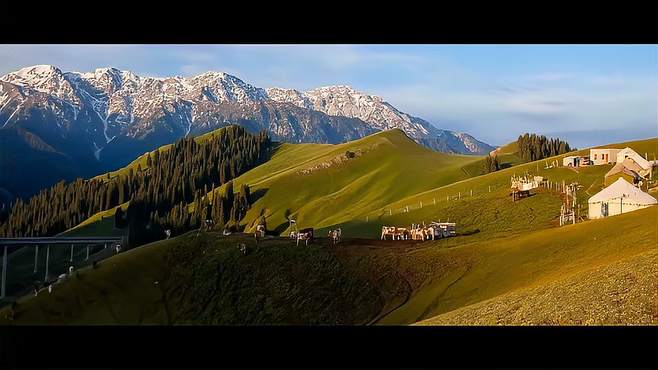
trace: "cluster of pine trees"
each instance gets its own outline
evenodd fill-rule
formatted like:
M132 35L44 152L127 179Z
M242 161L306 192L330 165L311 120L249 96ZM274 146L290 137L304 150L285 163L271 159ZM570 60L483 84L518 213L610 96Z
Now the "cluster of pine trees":
M524 135L520 135L517 141L520 157L528 161L533 161L569 152L576 149L574 147L572 150L567 142L556 138L548 138L543 135L530 134L526 133Z
M205 205L205 195L216 187L226 183L262 162L269 152L270 141L265 132L253 136L240 126L230 126L219 131L199 142L192 138L181 139L166 150L156 150L147 157L144 170L139 164L135 172L131 168L125 173L109 178L86 180L79 179L67 184L61 182L48 189L43 190L26 201L20 200L12 205L8 216L0 225L0 236L9 237L45 236L57 234L74 226L96 213L130 201L126 214L120 211L119 216L126 225L150 229L155 224L181 231L195 226L203 215L187 213L187 204L196 201ZM213 206L220 207L224 218L217 218L224 223L229 219L237 220L244 215L245 202L249 204L248 189L240 191L248 194L246 198L241 194L235 197L226 186L225 201L219 206L216 201ZM238 210L233 210L235 198L239 198Z
M497 171L500 169L500 165L497 156L495 155L493 156L489 155L485 158L484 165L484 171L485 173L489 173Z

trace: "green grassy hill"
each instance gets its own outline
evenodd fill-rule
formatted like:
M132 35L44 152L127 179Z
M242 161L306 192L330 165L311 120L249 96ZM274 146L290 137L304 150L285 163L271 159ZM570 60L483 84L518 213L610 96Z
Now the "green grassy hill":
M467 243L447 248L440 248L445 241L427 242L427 251L412 253L399 261L422 277L409 281L415 292L407 303L381 320L381 324L412 323L500 296L502 307L507 303L503 295L517 290L536 287L539 293L542 287L578 273L626 259L632 256L654 251L658 248L658 231L653 227L658 221L658 207L651 208L604 219L556 228L536 231L513 237ZM453 263L446 268L439 267L453 260L464 262ZM649 305L653 302L648 299L643 302ZM582 314L578 319L586 321ZM563 297L566 303L570 297ZM632 322L629 315L626 322ZM439 248L432 248L433 243Z
M261 194L244 220L249 228L263 211L271 229L283 231L288 227L286 214L297 220L298 226L320 228L349 221L383 205L416 193L464 179L469 176L460 169L466 164L479 160L479 157L443 154L425 148L415 143L399 130L390 130L348 143L337 145L296 145L284 144L269 161L234 180L234 189L245 183L250 185L252 194ZM348 158L347 152L355 153L353 158Z
M658 243L658 231L653 227L658 221L658 206L630 213L575 225L531 232L519 237L452 245L446 241L408 242L348 239L332 247L325 238L310 247L298 246L286 238L269 238L256 245L252 237L242 234L223 237L218 233L190 233L125 252L103 261L97 269L85 268L55 287L53 294L42 292L36 297L25 297L18 302L14 320L8 320L9 307L0 311L0 324L409 324L439 315L439 322L469 323L479 315L477 309L494 301L497 312L514 312L522 306L524 314L498 322L486 309L481 322L515 324L579 323L622 324L644 323L652 312L652 294L646 294L645 278L635 281L643 285L633 289L633 302L641 316L616 314L591 316L602 310L574 311L570 309L570 297L554 293L570 289L572 281L582 281L584 273L591 285L597 282L596 271L618 270L619 263L632 270L634 258L655 254ZM588 292L589 301L575 297L576 303L584 305L605 300L610 289L594 289ZM518 296L529 296L545 300L538 307L519 302ZM642 270L654 277L657 266L642 259ZM237 247L240 242L249 246L248 255L242 255ZM610 281L609 275L602 275L600 285ZM548 298L542 297L543 287L552 293ZM457 319L444 319L454 310ZM557 312L556 317L546 317L550 312ZM526 320L530 316L542 319Z
M399 130L391 130L372 135L365 138L339 145L321 144L279 144L269 161L233 180L235 190L245 183L251 187L251 192L257 199L243 221L249 231L254 227L254 222L263 214L267 217L268 229L277 233L284 233L288 226L287 216L296 219L300 227L313 227L320 228L349 221L386 204L422 191L465 179L473 175L463 170L466 165L480 162L482 157L439 153L428 149L415 143ZM115 210L107 210L95 215L77 228L76 234L108 229L109 221L104 225L93 226L102 217L112 217ZM111 177L126 173L131 166L146 168L145 156L139 158L127 167L111 173ZM194 204L190 204L190 211L194 210ZM224 188L218 188L216 192L222 192Z
M652 250L605 265L594 267L564 278L557 279L549 283L516 290L485 301L454 310L417 323L419 325L616 325L645 325L658 324L658 250Z
M437 316L436 323L467 323L480 313L484 323L497 323L489 312L511 313L515 319L503 323L550 323L548 312L556 312L558 323L624 323L645 322L649 316L598 316L591 310L581 315L567 315L559 310L537 312L528 302L514 317L515 307L522 298L546 308L564 291L574 292L579 307L608 301L601 295L611 292L603 279L597 283L596 270L617 277L636 255L644 267L658 245L658 207L604 219L557 227L562 195L552 187L533 190L533 195L513 203L509 194L510 176L526 173L545 177L554 185L576 181L583 186L578 193L582 216L586 216L586 200L603 187L603 176L612 166L596 166L574 169L562 167L550 168L546 165L568 154L524 164L474 178L466 169L482 158L442 154L422 148L396 129L340 145L300 144L280 144L269 161L234 179L234 189L247 182L256 200L243 222L248 232L262 213L267 216L268 230L285 235L288 227L286 217L296 218L299 227L316 227L318 236L324 236L327 228L341 225L346 240L338 247L329 247L326 239L309 248L295 246L285 238L271 238L257 246L248 235L236 235L225 238L218 233L196 235L196 231L129 251L104 261L98 270L80 270L80 275L56 288L56 293L21 300L17 323L200 323L409 324ZM404 225L441 220L457 222L458 236L443 240L423 242L378 241L382 225ZM107 210L69 231L73 234L107 232L111 227L113 210ZM628 146L650 158L658 153L658 138L610 145L622 148ZM648 308L643 289L636 290L632 305ZM237 243L248 243L253 253L243 257L237 250ZM542 296L543 286L552 293ZM601 289L587 291L587 285Z
M244 183L249 184L256 200L242 223L249 232L255 227L255 220L265 214L269 230L277 234L286 234L288 230L287 216L296 219L299 227L313 227L324 233L328 228L341 226L346 236L374 238L379 236L382 225L407 226L412 223L448 220L458 222L460 234L471 234L463 238L476 240L556 226L562 201L560 192L554 188L535 191L533 196L513 204L509 192L509 180L511 176L526 173L545 177L555 186L576 181L582 186L578 193L580 215L586 218L586 200L603 188L603 176L612 165L587 167L576 169L562 167L547 168L548 164L562 159L566 154L530 163L515 162L514 166L494 173L478 176L472 169L480 165L481 157L451 155L434 152L415 143L398 130L391 130L341 145L309 144L280 144L269 161L251 170L234 180L234 190ZM96 215L75 230L76 235L110 231L113 209ZM606 147L630 147L649 156L658 154L658 138L606 145ZM502 147L499 155L515 155L517 144L511 143ZM586 149L576 152L582 154L588 153ZM102 215L104 222L96 225Z

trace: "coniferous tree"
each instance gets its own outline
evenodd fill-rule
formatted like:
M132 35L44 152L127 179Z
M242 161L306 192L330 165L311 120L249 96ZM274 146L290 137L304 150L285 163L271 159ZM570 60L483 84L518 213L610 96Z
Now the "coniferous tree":
M133 234L138 231L147 237L153 237L159 226L171 228L175 225L177 232L182 232L191 222L186 203L192 202L200 189L208 190L208 185L225 183L260 163L265 157L270 139L265 135L250 135L242 127L230 126L213 135L203 144L197 144L194 138L186 138L175 143L166 150L153 152L148 170L143 170L139 164L135 173L131 167L125 172L118 172L113 178L108 174L103 178L86 180L78 179L67 184L62 181L26 200L20 199L0 211L0 237L23 236L44 236L57 234L74 226L98 212L112 208L130 200L129 211L117 210L119 218L123 218L131 225ZM226 221L230 217L234 201L232 182L226 199L220 197L209 207L213 220ZM241 189L240 208L249 207L243 198L249 198L248 188ZM143 242L149 238L138 240L132 235L132 241ZM229 162L237 172L231 172ZM233 215L237 217L243 215L244 211Z

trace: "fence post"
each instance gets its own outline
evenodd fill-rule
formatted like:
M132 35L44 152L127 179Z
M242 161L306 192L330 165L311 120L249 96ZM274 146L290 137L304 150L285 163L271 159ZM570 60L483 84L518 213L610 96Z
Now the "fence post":
M491 192L490 188L490 184L488 187L488 192Z
M88 260L89 258L90 249L89 245L87 245L86 250L86 256L85 260Z
M71 244L70 257L70 262L73 262L73 256L74 248L74 244Z
M461 194L462 193L458 192L458 199L462 198L461 197L460 193Z
M433 198L433 202L435 206L436 204L436 198Z
M470 193L471 198L473 194L473 193L471 188Z
M422 201L420 201L420 207L422 210Z

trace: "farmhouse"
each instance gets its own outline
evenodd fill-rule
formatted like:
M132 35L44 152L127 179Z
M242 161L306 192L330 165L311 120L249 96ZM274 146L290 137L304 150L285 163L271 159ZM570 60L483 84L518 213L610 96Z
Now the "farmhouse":
M563 158L563 166L568 167L575 167L586 166L590 165L590 161L589 156L585 156L571 155L573 156L568 156Z
M658 200L634 186L623 178L618 178L615 182L590 198L588 202L589 219L594 219L626 213L658 204Z
M578 167L580 164L580 156L567 156L563 158L563 166L568 167Z
M617 160L617 155L620 151L620 149L608 148L604 148L600 149L590 149L590 160L593 165L602 165L611 163L615 163Z

